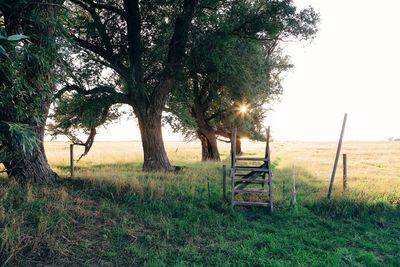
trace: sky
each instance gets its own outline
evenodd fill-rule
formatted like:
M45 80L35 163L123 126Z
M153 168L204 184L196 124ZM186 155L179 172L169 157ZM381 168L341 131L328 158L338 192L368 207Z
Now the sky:
M400 9L400 0L294 0L298 8L310 5L321 15L321 20L316 38L311 42L285 43L284 48L295 67L287 73L283 83L284 91L280 101L273 103L273 111L269 113L265 125L270 125L274 139L282 141L335 141L339 138L340 130L344 113L348 113L345 140L386 140L390 137L400 137L400 124L398 118L400 114L400 67L400 17L398 13ZM117 141L140 140L139 130L134 119L123 118L119 122L101 130L96 140L113 140ZM166 127L162 133L166 141L183 140L179 134L174 134Z

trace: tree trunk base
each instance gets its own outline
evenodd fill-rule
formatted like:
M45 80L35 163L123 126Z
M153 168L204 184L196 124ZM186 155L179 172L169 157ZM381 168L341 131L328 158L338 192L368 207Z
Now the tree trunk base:
M165 172L174 171L174 169L170 163L166 152L162 135L161 114L157 115L149 115L142 119L138 118L141 133L142 143L144 155L144 161L142 170L145 172Z
M217 141L215 133L199 129L198 131L198 135L201 142L202 148L202 161L220 161L220 156L217 145Z
M14 160L10 162L5 162L4 164L6 168L8 176L15 179L19 182L25 183L29 182L41 184L52 184L56 182L58 177L56 173L52 171L44 155L41 150L38 150L29 155L24 155L19 158Z

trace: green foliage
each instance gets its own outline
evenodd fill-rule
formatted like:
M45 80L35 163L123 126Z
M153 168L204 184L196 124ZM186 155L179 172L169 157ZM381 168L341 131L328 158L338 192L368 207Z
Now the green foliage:
M179 174L141 173L139 164L107 164L82 166L81 174L107 169L114 170L114 175L110 176L105 173L103 179L84 177L63 180L58 187L42 187L34 185L21 186L11 182L0 181L0 264L9 259L8 264L21 266L32 265L77 265L142 266L146 265L161 266L298 266L398 266L400 262L399 252L400 240L399 205L386 201L382 204L377 198L371 203L363 201L355 195L339 197L330 203L318 195L325 188L311 182L317 179L302 171L298 174L298 211L289 207L289 191L284 194L283 181L287 185L292 184L291 171L275 163L274 174L274 189L277 210L272 215L263 208L230 208L229 203L222 201L221 182L221 165L213 163L195 163L191 159L183 161L187 168ZM207 181L206 177L210 177L211 197L207 196Z
M30 154L34 150L39 148L37 136L35 132L28 126L24 124L13 123L5 122L0 122L0 162L4 162L14 157L18 157L20 155L15 151L21 151L25 154Z
M9 57L8 53L7 53L5 48L2 46L7 45L8 45L13 42L18 42L23 40L28 39L28 37L24 35L19 35L19 34L17 35L12 35L8 37L0 35L0 56L4 56L8 58Z
M312 39L317 30L316 25L319 19L318 15L311 7L298 11L291 0L286 1L252 1L250 5L247 1L236 1L232 3L226 3L211 10L207 9L198 16L193 26L184 73L171 94L168 104L168 110L171 114L165 119L175 131L184 133L187 138L191 139L197 137L197 128L208 127L225 137L229 137L233 125L239 128L239 136L245 136L258 140L262 140L264 136L262 124L266 115L266 107L272 100L277 99L283 90L281 83L283 73L291 67L288 56L284 54L280 46L283 41ZM240 105L247 105L249 110L246 114L240 114Z
M13 123L2 121L0 121L0 126L2 129L0 132L0 162L4 161L11 157L12 153L7 147L11 147L8 145L6 140L10 138L13 142L12 147L21 146L23 153L30 153L34 149L38 148L37 138L34 132L27 125L18 123ZM17 43L24 40L28 39L28 37L24 35L12 35L8 37L0 35L0 55L7 57L5 58L9 58L8 54L3 46L8 46L13 43Z
M0 30L1 34L0 39L0 85L0 120L3 126L0 132L0 141L1 147L0 162L10 161L34 150L39 148L38 144L40 128L44 127L52 95L55 89L55 84L58 78L57 74L56 61L58 57L58 46L63 42L58 38L61 33L60 18L48 14L56 14L55 7L48 5L48 0L41 4L28 2L24 0L0 3L0 12L2 19ZM13 18L12 22L3 19L7 16Z
M38 148L38 142L37 137L33 130L23 124L13 123L7 123L9 127L9 131L12 139L16 141L22 148L23 153L29 153L33 150Z
M55 109L54 114L50 116L54 122L48 125L48 129L54 137L61 135L67 136L73 144L85 145L85 152L80 156L82 157L89 153L97 133L96 128L100 126L104 126L119 118L121 114L119 110L119 106L112 95L100 94L90 94L86 95L76 94L65 94L55 100ZM83 134L87 135L87 140L83 141L78 137Z

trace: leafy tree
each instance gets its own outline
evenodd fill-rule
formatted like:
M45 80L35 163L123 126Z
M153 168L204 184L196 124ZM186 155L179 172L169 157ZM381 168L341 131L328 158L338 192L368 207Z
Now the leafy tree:
M88 130L105 122L113 113L110 109L116 104L126 104L131 106L138 121L141 134L144 154L143 171L167 171L172 169L165 150L161 132L162 128L161 122L162 112L170 90L182 68L182 60L184 56L190 27L198 0L167 1L159 0L148 1L128 0L99 1L91 0L69 0L66 5L72 11L68 26L71 37L77 45L73 59L69 84L62 92L56 109L55 126L60 127L62 132L67 133L82 127ZM67 116L70 111L76 111L73 116L74 120ZM101 79L104 75L109 78L105 81ZM83 71L78 74L76 70Z
M0 162L4 165L9 176L14 177L20 181L30 181L44 183L55 182L56 176L49 166L43 149L43 139L46 117L55 88L55 66L57 58L57 46L56 37L59 32L59 25L57 19L60 1L35 1L35 2L19 0L2 0L0 4L0 15L2 19L0 30L2 35L0 63ZM21 44L14 42L25 38L21 33L25 34L30 37ZM7 35L7 42L4 41Z
M281 74L290 67L288 59L278 47L281 42L292 39L310 39L316 32L316 24L318 20L318 16L311 7L298 12L291 1L235 1L228 4L215 7L217 11L214 16L197 20L190 38L188 58L185 62L185 71L171 95L168 105L171 115L165 119L175 131L183 132L189 138L198 137L202 144L202 160L219 160L219 154L217 144L217 136L222 136L229 139L233 125L239 128L239 138L249 133L248 137L258 140L265 138L262 128L262 122L265 117L265 104L282 93ZM242 115L239 109L242 104L251 106L248 113Z

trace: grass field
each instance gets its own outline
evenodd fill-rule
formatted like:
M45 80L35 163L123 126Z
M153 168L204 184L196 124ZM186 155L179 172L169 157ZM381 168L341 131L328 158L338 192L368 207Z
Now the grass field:
M19 185L4 178L0 182L0 265L19 266L35 265L88 266L313 266L400 266L400 142L344 142L343 152L348 154L349 192L343 193L341 187L341 164L338 169L332 202L326 200L327 187L336 150L336 143L274 142L271 149L274 168L273 182L276 206L275 212L271 214L264 208L237 208L231 210L228 202L222 200L221 163L201 163L199 143L166 142L169 156L173 164L185 167L180 173L158 173L146 174L141 172L141 146L139 142L96 143L89 155L76 165L75 179L68 178L69 152L67 143L54 142L46 144L50 164L61 177L59 184L54 186ZM264 144L244 143L243 148L246 155L262 155ZM293 172L296 178L298 203L296 207L290 207L290 201ZM228 165L229 148L228 144L220 144L223 162ZM206 182L210 181L210 197Z

